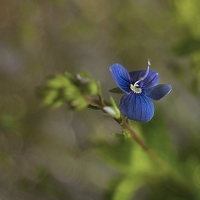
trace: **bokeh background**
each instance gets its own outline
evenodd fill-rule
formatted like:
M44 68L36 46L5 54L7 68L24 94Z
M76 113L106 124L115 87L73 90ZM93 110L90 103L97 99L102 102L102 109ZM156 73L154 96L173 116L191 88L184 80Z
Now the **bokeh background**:
M200 199L200 93L200 0L166 1L132 0L33 0L0 0L0 200L57 200L61 199L78 200L124 199L143 200L171 199L176 200ZM174 180L169 176L165 176L161 169L156 173L149 165L149 159L139 147L132 141L121 141L110 134L121 131L121 127L111 119L103 116L101 112L87 109L81 112L71 112L66 105L56 109L49 109L44 106L36 94L36 88L44 84L47 77L55 74L67 72L75 74L82 70L86 70L96 79L100 81L105 99L109 99L110 94L108 90L116 86L107 67L117 62L122 64L130 71L147 68L147 59L151 59L152 69L158 71L160 75L160 82L171 84L173 88L172 92L161 101L155 103L155 117L148 123L132 123L136 130L157 153L170 165L174 166L187 181L178 178ZM121 95L112 95L118 102Z

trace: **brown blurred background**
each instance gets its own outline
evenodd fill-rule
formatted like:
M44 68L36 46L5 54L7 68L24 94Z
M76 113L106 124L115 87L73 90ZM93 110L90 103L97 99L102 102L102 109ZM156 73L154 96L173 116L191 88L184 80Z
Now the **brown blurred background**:
M126 0L51 0L47 1L41 0L12 0L6 1L0 0L0 7L0 199L5 200L39 199L43 200L72 199L84 200L103 199L104 192L110 179L119 175L119 171L104 163L98 155L98 150L95 146L97 141L101 139L105 140L112 144L117 139L112 137L111 132L120 132L121 128L110 119L104 117L100 112L88 110L78 113L74 113L68 110L66 105L54 110L44 107L35 92L37 87L43 84L48 76L59 73L69 72L75 74L82 70L86 70L95 78L101 82L104 96L107 100L110 94L108 90L116 86L110 74L108 67L117 62L122 64L130 71L147 68L147 59L151 60L153 70L157 70L160 75L160 82L171 84L173 88L172 93L161 101L155 103L155 118L150 123L156 123L156 117L162 116L170 131L170 136L177 151L183 148L188 137L188 133L195 135L199 133L200 128L199 121L200 110L199 103L199 88L198 84L199 76L199 53L192 54L187 52L185 57L178 57L173 48L178 42L189 34L196 42L200 36L194 29L191 22L192 16L181 18L185 1L179 4L169 1L152 1L144 0L140 1ZM188 11L196 8L198 2L194 1L194 6L189 5L185 6ZM114 99L119 100L120 95L113 95ZM195 25L198 31L199 25Z

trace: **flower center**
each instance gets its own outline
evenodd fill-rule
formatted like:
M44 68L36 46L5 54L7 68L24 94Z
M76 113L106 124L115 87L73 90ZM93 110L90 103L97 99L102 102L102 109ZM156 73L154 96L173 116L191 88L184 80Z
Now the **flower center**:
M148 60L148 65L147 69L145 73L142 77L140 77L138 81L137 80L134 84L130 84L130 88L134 93L138 94L142 93L142 89L140 88L138 83L142 81L147 78L147 77L149 73L149 68L151 65L150 60Z
M133 84L130 84L130 88L134 93L138 94L142 92L142 91L141 87L140 89L138 84L136 81L133 86Z

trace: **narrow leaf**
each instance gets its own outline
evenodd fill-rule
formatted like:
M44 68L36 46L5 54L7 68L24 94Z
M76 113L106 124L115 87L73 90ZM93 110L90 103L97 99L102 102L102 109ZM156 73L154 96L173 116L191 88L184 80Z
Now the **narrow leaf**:
M125 93L119 88L118 87L114 88L110 90L108 90L112 93L121 94Z

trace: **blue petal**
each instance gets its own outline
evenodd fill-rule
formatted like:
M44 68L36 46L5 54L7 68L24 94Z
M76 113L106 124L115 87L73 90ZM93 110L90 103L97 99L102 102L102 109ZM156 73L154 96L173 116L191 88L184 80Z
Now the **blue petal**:
M129 93L131 94L125 94L121 99L119 107L122 113L129 119L141 122L147 122L151 120L154 114L154 106L150 99L141 93L142 94Z
M110 65L110 70L113 77L116 83L121 90L127 93L129 93L131 91L130 88L130 78L129 74L125 68L121 65L116 63L111 66Z
M153 87L144 89L144 94L148 97L154 100L159 100L161 99L169 93L172 89L171 85L163 84L159 84L161 85L157 85Z
M149 70L149 72L146 78L140 82L139 83L140 87L151 87L157 85L159 81L159 76L157 72L155 71ZM130 74L131 82L134 83L139 80L140 80L140 78L144 76L146 72L146 70L142 70L138 71L134 71L129 73Z

